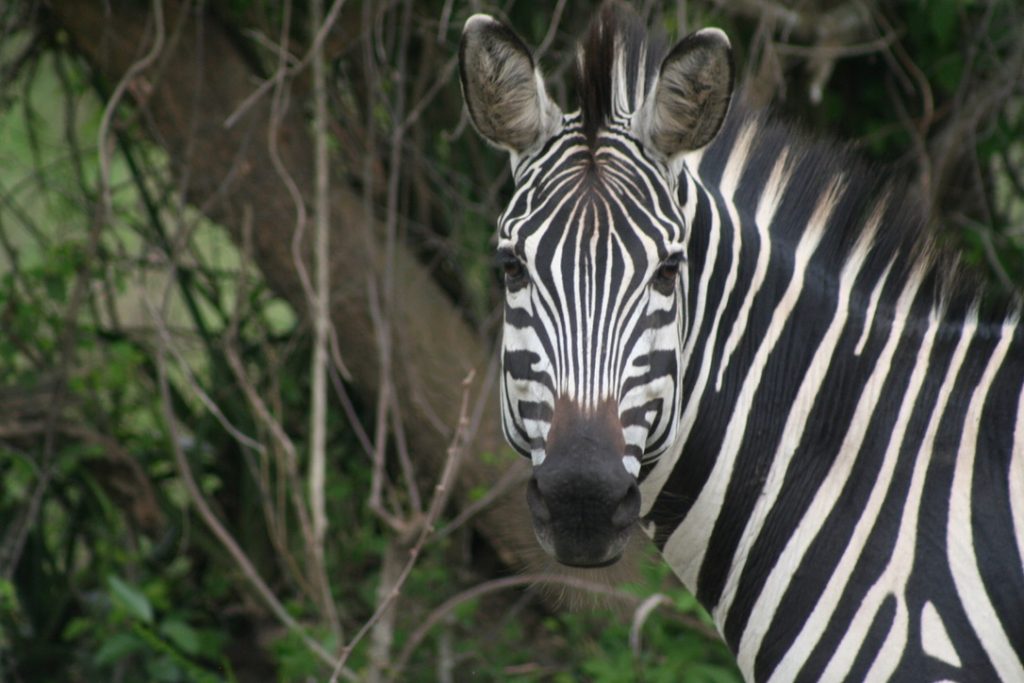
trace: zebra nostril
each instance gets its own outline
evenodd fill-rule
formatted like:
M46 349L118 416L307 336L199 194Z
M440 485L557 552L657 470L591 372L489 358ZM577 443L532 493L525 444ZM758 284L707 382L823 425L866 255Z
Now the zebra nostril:
M613 513L611 521L614 527L618 529L623 529L628 527L636 521L639 515L640 503L640 496L638 488L635 483L631 483L625 494L616 507Z
M539 485L536 476L530 479L527 490L527 502L535 521L541 523L549 523L551 520L551 513L540 491Z

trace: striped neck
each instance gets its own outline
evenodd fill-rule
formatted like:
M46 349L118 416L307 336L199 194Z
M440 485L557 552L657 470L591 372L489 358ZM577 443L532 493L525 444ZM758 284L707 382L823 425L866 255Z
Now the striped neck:
M717 143L699 157L691 158L679 190L689 226L689 327L682 358L683 380L678 441L658 461L641 471L642 518L673 569L710 610L729 645L741 653L758 652L765 632L747 628L752 621L765 629L779 606L800 602L791 587L792 571L801 571L810 595L826 589L835 569L852 572L855 555L844 555L830 536L870 550L922 533L945 536L945 518L929 531L931 501L923 493L924 475L950 480L957 464L948 452L936 457L937 444L959 425L982 419L982 406L974 403L979 387L1003 381L1012 406L1023 405L1024 341L1017 314L1002 312L986 319L979 311L977 294L964 293L942 259L922 245L922 221L909 206L872 193L873 181L853 164L840 173L831 148L792 150L790 133L759 118L735 116ZM922 528L886 530L884 519L899 519L899 509L889 507L894 496L920 507L914 514ZM866 506L875 506L882 521L875 529L857 525ZM1008 447L991 454L1007 467L1021 454ZM899 575L886 585L901 585Z

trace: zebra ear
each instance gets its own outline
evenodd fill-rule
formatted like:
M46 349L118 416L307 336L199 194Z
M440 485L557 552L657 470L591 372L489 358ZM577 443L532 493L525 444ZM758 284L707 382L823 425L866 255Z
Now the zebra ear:
M489 142L516 154L524 152L555 133L561 119L561 110L547 95L540 72L536 69L528 48L511 29L488 15L477 14L470 17L464 26L459 52L460 78L464 99L474 127Z
M638 136L647 145L670 159L682 153L698 149L708 144L718 132L727 113L733 89L734 69L730 42L724 32L713 28L701 30L691 34L676 44L663 61L653 95L646 100L635 125Z

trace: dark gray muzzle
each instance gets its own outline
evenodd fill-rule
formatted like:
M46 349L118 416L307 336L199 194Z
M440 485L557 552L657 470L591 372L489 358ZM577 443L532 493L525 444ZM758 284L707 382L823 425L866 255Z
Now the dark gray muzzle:
M560 398L556 403L546 444L544 462L536 467L528 488L527 497L533 520L535 533L540 545L560 563L580 567L596 567L614 563L622 554L639 513L640 497L636 480L625 468L623 462L624 440L616 404L609 402L603 403L594 411L584 412L574 403Z

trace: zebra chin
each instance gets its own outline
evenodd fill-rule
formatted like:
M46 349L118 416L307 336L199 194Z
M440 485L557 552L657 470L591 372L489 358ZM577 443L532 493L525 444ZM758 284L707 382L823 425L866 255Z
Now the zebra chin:
M574 401L559 399L555 405L542 463L534 467L533 476L527 488L527 498L537 539L543 549L560 563L576 567L599 567L614 564L622 555L639 516L640 496L636 479L624 463L625 444L617 404L612 401L601 402L594 410L582 410Z

